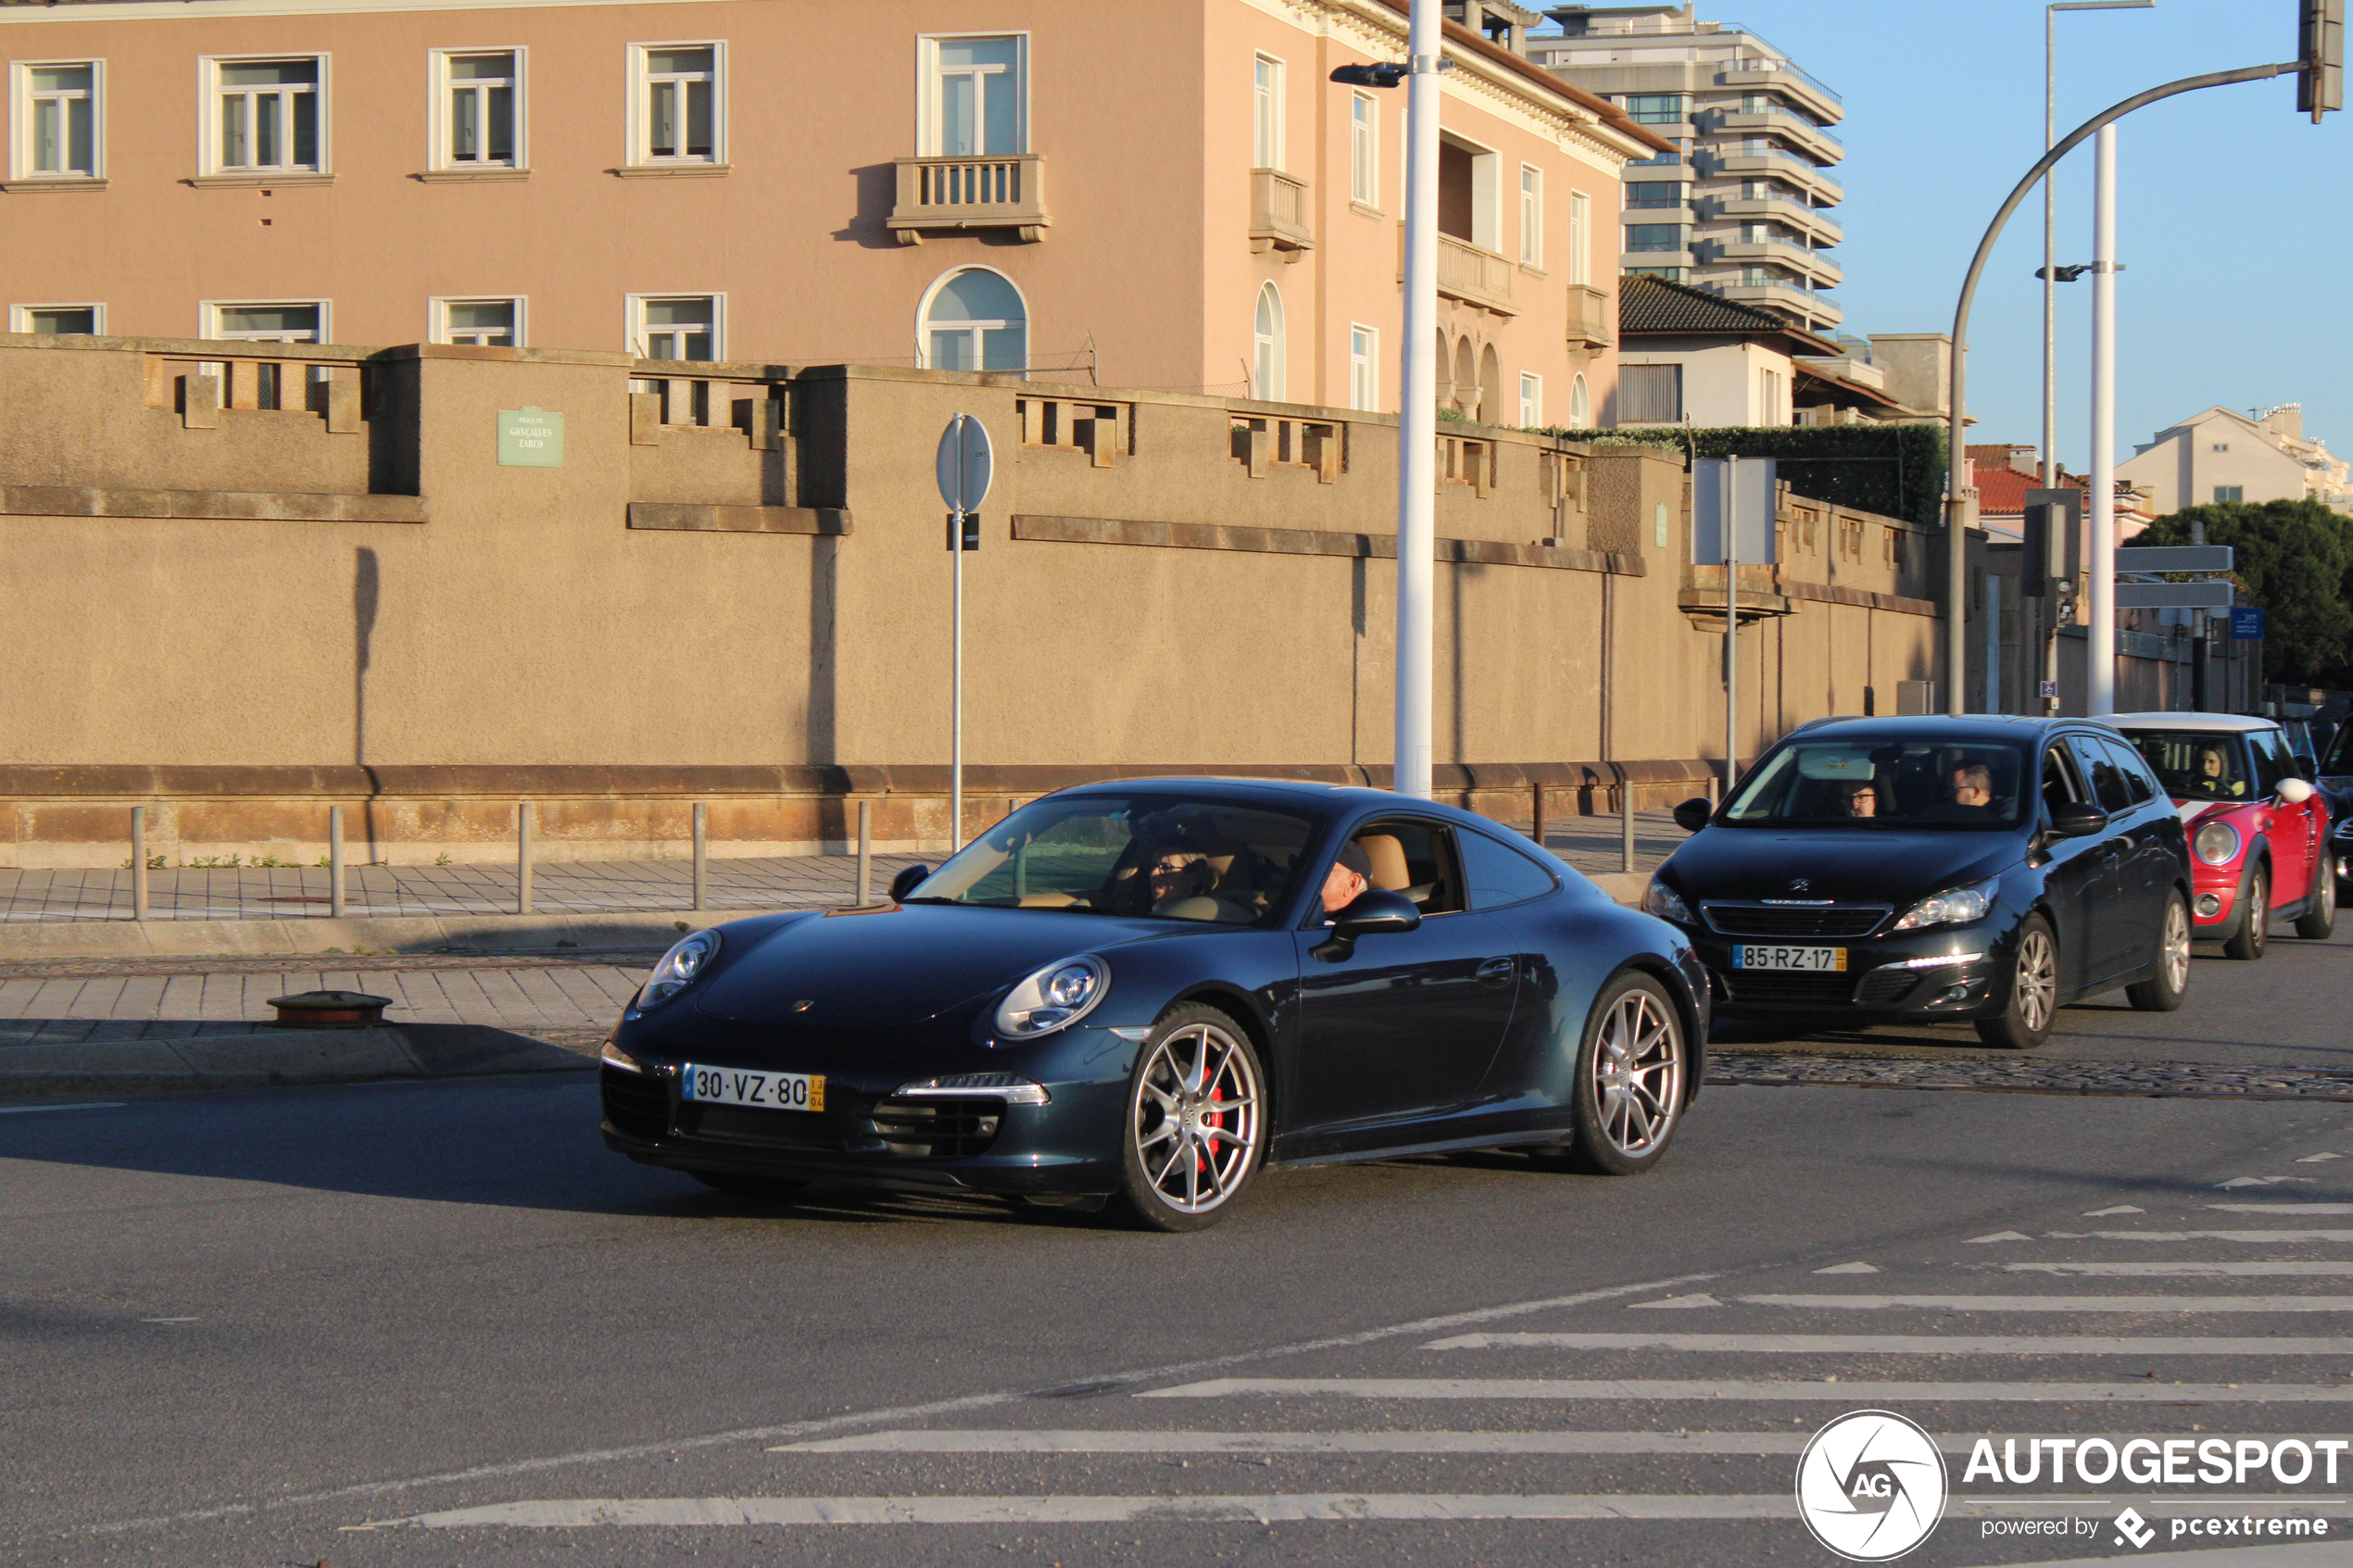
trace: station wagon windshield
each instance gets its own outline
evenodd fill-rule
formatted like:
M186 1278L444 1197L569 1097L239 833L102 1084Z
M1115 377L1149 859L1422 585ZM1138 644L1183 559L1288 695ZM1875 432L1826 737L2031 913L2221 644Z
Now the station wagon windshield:
M1894 741L1800 741L1780 748L1740 787L1721 821L1729 826L1783 828L1994 830L2016 828L2033 798L2020 790L2024 753L2008 744L1924 738Z
M1315 823L1306 816L1250 805L1156 794L1040 800L989 829L918 886L907 901L1088 912L1246 926L1268 923L1285 907Z

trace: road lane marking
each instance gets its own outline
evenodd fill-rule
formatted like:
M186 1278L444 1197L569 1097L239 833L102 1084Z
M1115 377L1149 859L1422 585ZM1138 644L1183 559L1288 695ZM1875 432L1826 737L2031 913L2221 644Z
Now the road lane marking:
M2353 1277L2353 1261L2012 1261L2003 1265L2005 1272L2032 1273L2075 1277L2208 1278L2231 1277Z
M1968 1238L1967 1244L1982 1244L2015 1241L2031 1241L2032 1237L2012 1229L1975 1237Z
M2353 1385L2254 1385L2060 1382L1871 1382L1864 1381L1450 1379L1390 1378L1220 1378L1139 1392L1138 1399L1193 1399L1251 1396L1397 1399L1568 1400L1753 1400L1764 1402L1843 1401L1858 1407L1874 1401L2189 1403L2353 1404Z
M2309 1185L2316 1182L2316 1178L2287 1175L2273 1175L2270 1176L2242 1176L2231 1178L2216 1185L2219 1189L2226 1190L2252 1186L2267 1186L2286 1183L2293 1183Z
M1874 1274L1881 1272L1879 1268L1865 1261L1852 1261L1812 1271L1818 1275L1836 1275Z
M2353 1215L2353 1203L2338 1202L2283 1203L2211 1203L2204 1206L2208 1209L2225 1212L2257 1214Z
M1723 1303L1711 1295L1696 1294L1672 1298L1655 1301L1630 1304L1629 1310L1663 1310L1720 1307Z
M921 1420L1018 1402L1046 1391L1031 1385L895 1407L880 1407L757 1427L682 1436L662 1440L473 1466L398 1478L356 1483L294 1495L97 1524L77 1533L106 1534L207 1522L356 1499L537 1474L582 1465L618 1462L742 1443L806 1436L849 1427ZM1721 1277L1718 1273L1697 1273L1451 1313L1155 1368L1128 1370L1099 1381L1114 1386L1160 1381L1224 1367L1365 1345L1654 1292Z
M1422 1349L1551 1348L1578 1349L1661 1349L1708 1353L2044 1355L2353 1355L2353 1337L2227 1337L2060 1336L1860 1336L1745 1334L1667 1334L1505 1332L1468 1334L1432 1341Z
M2166 1232L2099 1231L2085 1233L2046 1232L2047 1239L2145 1240L2166 1242L2212 1240L2261 1245L2353 1242L2353 1229L2322 1229L2319 1230L2193 1230Z
M2148 1296L1805 1295L1762 1294L1737 1296L1735 1300L1747 1304L1814 1310L1869 1310L1920 1309L1979 1311L2201 1313L2250 1312L2353 1312L2353 1296L2226 1297Z
M1238 1432L1113 1430L897 1430L773 1447L771 1453L1149 1453L1322 1454L1326 1453L1466 1454L1648 1454L1795 1455L1811 1440L1808 1433L1568 1431L1443 1431ZM1969 1452L1969 1439L1953 1439L1955 1452Z
M2303 1163L2319 1162L2336 1160L2345 1157L2337 1153L2330 1152L2323 1152L2299 1158L2296 1162Z
M2113 1206L2085 1212L2084 1217L2102 1217L2130 1214L2138 1214L2145 1211L2141 1208L2127 1204L2120 1204Z
M0 1107L0 1115L38 1113L90 1110L124 1108L126 1102L78 1102L66 1104Z

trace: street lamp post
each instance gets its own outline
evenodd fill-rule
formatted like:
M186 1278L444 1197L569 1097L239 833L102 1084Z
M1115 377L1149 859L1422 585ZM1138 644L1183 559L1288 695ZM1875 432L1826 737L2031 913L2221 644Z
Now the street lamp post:
M1412 0L1408 41L1407 150L1403 364L1392 788L1403 795L1427 799L1431 793L1436 370L1430 346L1437 330L1437 295L1441 15L1440 0Z
M2093 326L2089 495L2088 588L2086 609L2086 714L2103 718L2115 712L2115 523L2114 520L2115 271L2115 126L2102 125L2095 137Z

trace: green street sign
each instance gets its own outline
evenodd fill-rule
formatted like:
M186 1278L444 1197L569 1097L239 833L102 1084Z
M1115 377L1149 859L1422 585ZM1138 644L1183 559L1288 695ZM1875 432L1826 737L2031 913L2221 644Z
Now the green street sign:
M563 462L563 414L532 408L498 412L498 461L501 466L561 467Z

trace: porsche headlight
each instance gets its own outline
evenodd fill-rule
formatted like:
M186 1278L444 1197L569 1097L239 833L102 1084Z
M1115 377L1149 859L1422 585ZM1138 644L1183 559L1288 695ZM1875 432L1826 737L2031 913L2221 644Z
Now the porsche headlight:
M1688 905L1675 891L1655 876L1643 894L1642 906L1644 911L1655 917L1684 925L1695 924Z
M1034 972L1013 986L996 1013L995 1029L1000 1037L1015 1040L1031 1038L1074 1023L1094 1009L1109 992L1108 966L1094 955L1081 955L1058 961Z
M2207 822L2196 831L2193 842L2196 852L2200 859L2211 865L2226 865L2238 857L2242 847L2241 835L2232 823L2218 821Z
M638 995L635 1005L641 1010L661 1004L688 986L708 966L720 951L721 940L717 930L704 930L689 935L672 947L660 960Z
M1947 890L1919 901L1894 922L1892 931L1906 931L1944 924L1968 924L1982 919L1988 911L1998 888L1998 879L1989 879L1977 884Z

